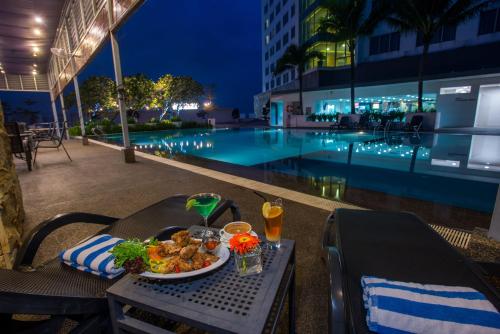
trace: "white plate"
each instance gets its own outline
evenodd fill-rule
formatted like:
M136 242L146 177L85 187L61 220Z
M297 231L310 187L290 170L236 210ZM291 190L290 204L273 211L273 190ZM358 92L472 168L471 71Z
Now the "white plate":
M207 267L195 270L189 272L185 272L165 274L149 272L149 271L141 273L140 276L141 276L153 279L179 279L192 277L206 273L214 270L220 267L227 262L230 257L230 253L227 247L219 247L215 255L219 257L219 260Z
M221 237L220 242L221 240L221 248L225 248L229 249L230 247L229 243L229 239L224 238L226 237ZM258 234L252 230L250 233L253 236L258 237Z

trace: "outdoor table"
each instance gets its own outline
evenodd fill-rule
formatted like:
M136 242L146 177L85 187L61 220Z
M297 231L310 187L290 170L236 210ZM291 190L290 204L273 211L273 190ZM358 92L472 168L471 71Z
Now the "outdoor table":
M171 333L171 332L128 315L126 311L128 306L157 315L169 320L181 323L213 333L271 333L275 332L288 293L289 299L289 333L295 333L295 242L291 240L282 240L279 250L273 250L263 247L263 273L240 278L236 271L233 256L220 268L203 276L194 277L188 280L171 281L151 280L135 275L128 274L108 289L107 294L114 334L126 331L137 333ZM193 226L189 230L194 233L200 226Z

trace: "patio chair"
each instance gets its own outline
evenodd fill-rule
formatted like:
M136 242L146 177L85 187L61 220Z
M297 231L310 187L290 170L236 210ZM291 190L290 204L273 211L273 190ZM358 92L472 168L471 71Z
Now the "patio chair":
M78 327L71 333L97 332L108 324L108 308L105 291L119 279L103 279L95 275L74 269L61 263L59 259L55 258L41 266L34 268L32 262L43 240L55 230L61 227L75 223L101 224L104 228L98 234L107 233L115 237L146 239L159 233L164 238L166 234L165 226L173 225L186 228L193 225L202 224L200 216L192 211L186 211L185 204L188 196L178 195L161 201L126 218L122 219L86 213L73 213L58 215L38 225L27 237L17 255L13 270L0 269L0 318L4 326L1 332L17 332L24 322L12 320L12 314L28 314L51 315L50 319L31 325L31 331L38 333L55 333L65 319L69 318L78 322ZM208 219L209 225L213 224L223 213L230 209L234 220L241 220L238 207L231 200L223 200Z
M10 139L11 146L11 150L14 156L19 159L26 161L27 166L29 171L33 170L32 169L32 151L31 142L29 136L24 138L21 136L21 132L18 123L14 122L10 123L5 123L5 127Z
M363 304L360 276L368 275L406 282L470 287L479 291L498 309L500 309L500 294L484 280L481 267L464 257L428 225L411 213L342 209L338 209L328 218L325 228L323 245L328 254L328 263L330 279L329 325L330 333L371 333L366 324L366 311Z
M38 149L43 148L50 148L59 149L61 146L71 162L72 160L70 156L63 143L64 137L65 131L66 133L67 124L68 123L64 122L59 136L55 130L50 138L38 138L35 144L34 149L35 154L34 155L33 164L35 164L38 151Z
M340 121L336 124L330 126L330 129L352 129L353 127L353 125L349 116L341 116Z

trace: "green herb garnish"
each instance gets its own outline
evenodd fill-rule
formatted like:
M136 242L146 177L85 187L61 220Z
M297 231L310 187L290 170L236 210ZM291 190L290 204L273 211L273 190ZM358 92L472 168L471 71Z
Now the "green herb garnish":
M147 245L143 242L137 239L130 239L132 240L127 240L115 246L110 252L115 256L115 267L122 267L124 263L128 260L134 260L139 257L143 260L144 264L149 264L149 258L147 252Z

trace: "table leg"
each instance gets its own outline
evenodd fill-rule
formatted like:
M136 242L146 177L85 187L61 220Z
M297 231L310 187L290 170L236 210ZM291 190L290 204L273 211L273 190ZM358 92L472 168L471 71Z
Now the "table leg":
M108 302L110 313L110 318L112 326L112 330L114 334L118 334L120 333L120 329L117 320L123 318L123 306L113 298L108 298Z
M289 333L295 333L296 331L296 299L295 276L295 245L294 247L291 258L292 270L291 276L292 275L289 287Z

